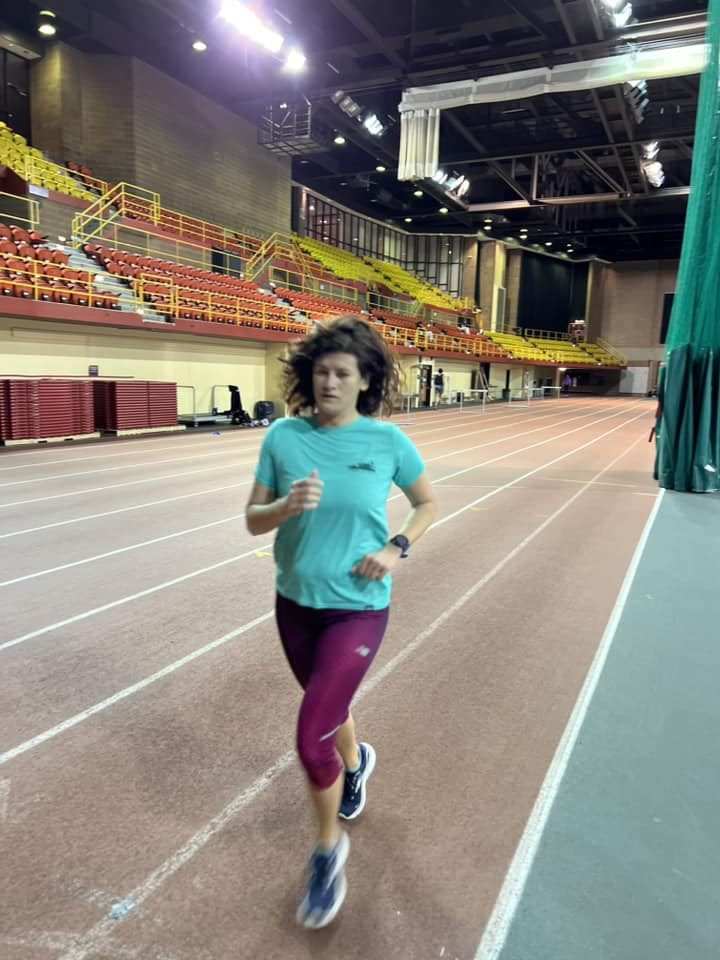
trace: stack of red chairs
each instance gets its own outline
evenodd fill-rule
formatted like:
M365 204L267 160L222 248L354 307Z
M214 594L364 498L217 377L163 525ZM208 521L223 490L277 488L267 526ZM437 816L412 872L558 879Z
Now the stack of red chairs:
M42 245L46 238L36 231L29 231L17 226L0 224L0 295L9 296L108 309L119 309L119 297L94 287L92 273L68 268L69 258L63 251L51 249Z

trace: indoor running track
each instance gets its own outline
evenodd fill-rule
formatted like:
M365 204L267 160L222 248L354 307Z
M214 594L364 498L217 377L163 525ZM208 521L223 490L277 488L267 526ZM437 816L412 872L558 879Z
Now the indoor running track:
M263 432L241 430L4 452L0 458L0 953L4 960L298 960L321 957L349 960L474 960L520 838L606 627L629 564L657 499L648 434L654 406L646 400L562 398L532 404L423 413L397 418L421 450L438 493L441 517L397 575L388 638L355 705L359 734L376 745L378 764L363 817L350 825L349 896L337 923L323 932L304 931L294 923L313 828L293 745L299 694L282 655L273 624L272 536L249 538L242 514ZM388 509L393 530L406 514L406 501L395 490Z

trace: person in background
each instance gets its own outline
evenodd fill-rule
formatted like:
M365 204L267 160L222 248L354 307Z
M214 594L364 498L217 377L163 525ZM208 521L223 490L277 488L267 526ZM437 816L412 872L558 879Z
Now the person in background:
M439 368L433 377L433 387L434 401L433 405L439 407L444 395L445 385L445 381L443 368Z
M346 896L345 864L351 847L347 833L338 828L337 819L354 820L366 806L367 782L377 762L374 748L366 742L358 743L350 703L380 648L388 621L393 571L435 520L437 509L433 491L417 448L399 428L376 417L391 412L400 379L396 362L376 328L356 317L342 317L315 330L293 348L285 370L285 398L292 415L273 424L265 436L246 513L247 528L253 536L278 530L275 541L277 626L288 663L304 692L297 724L297 750L307 777L318 835L311 859L307 890L297 912L297 920L307 928L322 928L334 920ZM391 537L386 514L387 496L394 483L404 492L411 509L404 525ZM304 409L313 411L310 417L298 416Z

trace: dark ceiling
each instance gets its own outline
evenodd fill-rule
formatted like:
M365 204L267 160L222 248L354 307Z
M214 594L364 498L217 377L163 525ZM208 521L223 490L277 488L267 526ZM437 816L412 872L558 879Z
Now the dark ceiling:
M60 38L87 50L135 54L258 123L268 107L312 102L313 138L305 153L292 159L295 180L353 209L413 231L470 233L489 227L491 236L516 238L526 228L529 243L550 243L562 251L572 242L576 256L594 255L613 260L677 257L680 251L690 179L699 77L649 81L649 105L643 123L637 124L619 86L466 108L443 112L440 163L466 175L471 182L466 201L482 209L471 212L450 201L448 215L439 214L445 197L433 184L414 185L397 181L399 126L397 108L403 88L591 59L630 47L611 35L598 13L599 0L463 0L445 4L432 0L272 0L256 6L280 31L304 48L308 69L295 79L288 76L274 58L246 42L216 18L221 0L126 0L112 5L103 0L56 0L51 5L61 19ZM631 0L639 23L703 14L708 5L702 0ZM384 137L372 138L329 99L340 88L388 124ZM640 144L657 138L666 179L661 189L650 187L640 167ZM36 13L48 0L21 0L13 9L29 30ZM687 40L682 31L650 41L662 46ZM208 43L207 53L193 53L190 43L200 37ZM534 202L533 198L559 195L565 203ZM346 145L333 145L334 131L345 133ZM531 197L531 206L517 207L523 198ZM412 195L421 186L423 197Z

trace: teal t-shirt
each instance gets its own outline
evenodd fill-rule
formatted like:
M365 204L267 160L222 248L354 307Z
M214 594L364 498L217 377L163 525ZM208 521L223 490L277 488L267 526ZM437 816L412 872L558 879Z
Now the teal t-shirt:
M255 479L281 497L287 495L293 482L307 477L316 469L325 485L318 508L289 519L279 528L274 545L278 593L301 605L318 609L384 609L390 602L391 576L375 582L350 572L367 555L383 548L389 540L386 502L392 483L404 489L412 485L424 471L424 463L410 439L395 425L367 417L362 417L343 427L320 427L313 418L287 418L276 421L264 437Z

